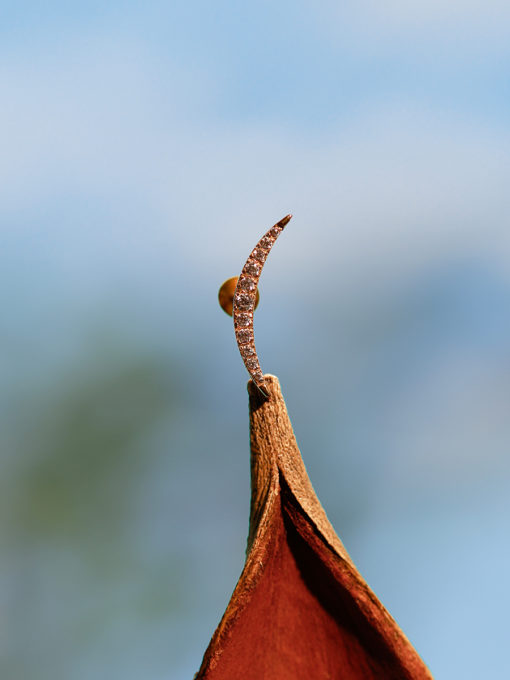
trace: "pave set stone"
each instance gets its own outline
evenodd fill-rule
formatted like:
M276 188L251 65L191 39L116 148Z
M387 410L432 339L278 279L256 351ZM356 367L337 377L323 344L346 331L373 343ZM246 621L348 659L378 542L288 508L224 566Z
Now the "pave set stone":
M259 364L258 360L255 355L251 357L249 357L244 360L245 366L250 370L255 370L259 368Z
M262 269L262 265L257 262L249 260L246 264L243 271L250 276L259 277Z
M258 245L262 248L265 249L269 250L272 246L274 242L274 240L270 237L266 235L266 236L262 237Z
M256 260L261 263L264 263L269 253L270 252L261 248L255 248L252 252L250 257L255 260Z
M251 329L243 328L241 329L236 330L236 334L238 341L242 344L248 343L252 343L253 341L253 333Z
M238 325L243 327L247 327L252 325L252 318L251 314L245 313L241 313L237 315L237 323Z
M254 307L256 296L243 293L240 293L235 296L235 304L237 308L244 311L252 309Z
M253 381L260 387L264 387L265 385L264 376L261 370L259 368L258 370L251 372L250 371Z
M239 280L238 284L238 288L242 291L252 292L256 290L257 286L257 282L247 277L242 276Z

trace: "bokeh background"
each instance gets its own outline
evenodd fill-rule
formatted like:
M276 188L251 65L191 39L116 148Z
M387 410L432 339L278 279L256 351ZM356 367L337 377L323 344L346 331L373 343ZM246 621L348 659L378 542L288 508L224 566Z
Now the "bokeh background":
M119 1L28 2L0 4L0 258L1 336L0 609L1 677L7 680L191 679L225 607L243 565L249 506L249 466L246 373L236 351L231 321L216 304L220 282L238 273L258 237L288 211L296 215L274 248L263 273L256 340L264 369L279 376L309 474L331 520L364 576L410 637L438 679L509 678L510 380L510 5L502 0L350 2Z

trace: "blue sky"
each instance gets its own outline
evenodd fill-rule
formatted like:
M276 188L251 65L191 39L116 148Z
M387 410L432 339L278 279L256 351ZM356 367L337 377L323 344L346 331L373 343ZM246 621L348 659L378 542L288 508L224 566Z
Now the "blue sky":
M28 584L38 584L38 611L28 603L19 608L19 628L8 629L6 649L11 671L41 680L41 666L52 677L98 678L106 667L109 677L191 678L241 569L247 521L246 376L236 352L231 325L215 303L220 282L239 271L251 247L271 224L288 212L295 214L264 270L256 340L264 370L279 375L309 474L333 523L362 571L439 677L481 678L488 655L494 660L493 678L509 676L502 613L510 595L497 585L508 571L509 424L510 260L510 7L504 2L363 2L340 5L332 2L228 3L13 3L0 5L0 252L3 323L3 464L5 485L23 499L25 473L40 464L27 442L46 436L49 404L91 375L106 373L121 357L144 355L170 374L183 395L169 418L132 445L149 460L124 529L134 567L114 583L77 565L87 557L88 543L58 539L23 543L22 532L7 544L9 567L2 583L11 597ZM156 620L140 620L134 602L147 584L147 576L174 597ZM37 557L21 581L17 576L27 550ZM168 521L178 511L187 519L183 524ZM468 561L474 545L484 559ZM57 652L60 639L66 640L67 653ZM27 639L39 641L27 656Z

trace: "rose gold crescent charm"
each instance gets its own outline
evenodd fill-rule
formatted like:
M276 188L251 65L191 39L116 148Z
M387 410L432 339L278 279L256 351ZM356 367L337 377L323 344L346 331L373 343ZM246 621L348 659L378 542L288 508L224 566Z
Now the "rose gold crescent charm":
M236 339L242 359L254 383L267 398L268 395L265 386L264 378L254 344L253 318L258 284L263 266L272 247L278 237L292 217L290 213L268 230L253 249L244 266L238 280L233 299L233 317Z

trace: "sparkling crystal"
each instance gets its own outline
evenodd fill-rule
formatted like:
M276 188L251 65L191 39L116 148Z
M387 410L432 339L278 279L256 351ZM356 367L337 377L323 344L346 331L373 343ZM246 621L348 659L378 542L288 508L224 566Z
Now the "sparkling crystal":
M259 368L258 361L256 357L250 357L246 359L245 363L246 367L250 370L254 370L258 368Z
M257 286L255 282L251 279L244 277L246 278L241 278L238 284L240 290L247 291L253 291L255 290Z
M257 276L260 274L261 270L261 266L259 263L250 261L246 263L245 268L246 273L253 276Z
M252 322L252 318L250 314L245 313L241 313L236 316L236 323L240 326L247 327L245 326L250 326Z
M248 310L253 306L255 301L255 297L245 293L240 293L235 296L235 303L238 308L242 310Z
M256 355L255 347L252 345L241 346L241 354L245 357L250 357Z
M254 249L251 255L252 258L262 263L266 260L268 253L267 251L261 249L261 248L258 248Z
M282 230L276 226L273 226L269 232L270 235L275 238L280 234Z
M252 329L248 329L244 328L237 331L237 337L240 343L245 343L252 342L253 340L253 334L251 330Z
M259 244L262 248L266 249L270 249L272 247L274 240L269 237L266 235L260 240Z

